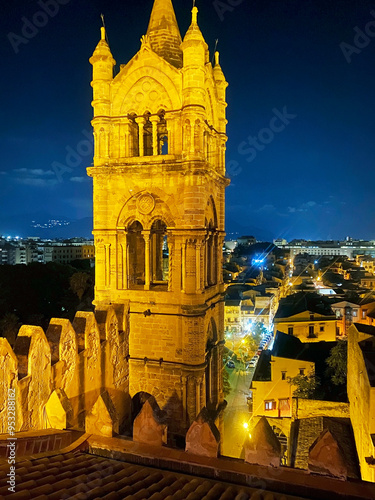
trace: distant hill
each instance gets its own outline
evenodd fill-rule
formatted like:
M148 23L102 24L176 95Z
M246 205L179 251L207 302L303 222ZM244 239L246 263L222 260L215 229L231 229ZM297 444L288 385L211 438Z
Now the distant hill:
M75 220L67 217L49 214L42 212L37 213L17 215L5 218L0 216L0 235L5 236L19 236L23 238L30 237L38 237L46 239L65 238L81 237L88 238L92 238L93 218L89 217Z
M228 240L231 238L235 239L241 236L250 234L254 236L258 241L265 241L272 242L275 237L272 233L264 229L246 223L246 220L239 221L236 219L232 219L230 215L226 215L226 231Z

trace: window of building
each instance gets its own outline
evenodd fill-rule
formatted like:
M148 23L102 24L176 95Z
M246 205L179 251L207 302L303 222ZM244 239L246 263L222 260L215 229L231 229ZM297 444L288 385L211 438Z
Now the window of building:
M130 225L128 233L129 257L129 289L140 285L144 285L145 281L145 242L142 233L143 227L137 220Z
M353 310L352 313L352 315L353 317L357 317L357 310Z
M150 236L151 236L150 268L151 281L155 284L164 284L168 282L169 268L169 254L167 232L167 226L162 220L157 220L153 223Z
M281 375L282 380L286 380L286 373L288 372L284 371L283 371L282 370Z
M362 319L365 319L366 318L367 310L362 310Z
M293 326L288 326L288 335L293 335Z
M304 376L305 374L305 369L303 368L301 369L299 369L299 375Z
M324 332L325 330L325 326L324 325L320 325L319 328L319 330L320 332Z
M275 410L276 408L276 401L272 400L267 400L269 401L265 401L265 409L266 411Z
M308 336L308 338L316 338L316 336L314 332L314 325L309 325Z

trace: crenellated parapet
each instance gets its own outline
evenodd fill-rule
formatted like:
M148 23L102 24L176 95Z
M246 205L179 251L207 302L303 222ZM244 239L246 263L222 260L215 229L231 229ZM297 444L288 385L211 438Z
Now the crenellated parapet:
M13 350L6 339L0 338L0 361L1 365L0 386L0 433L8 434L9 398L15 395L16 431L40 430L50 428L71 428L84 430L86 418L105 392L112 401L118 417L120 427L124 427L130 418L130 411L128 379L128 334L122 330L127 323L128 308L122 305L104 307L94 312L77 312L72 324L68 319L52 318L45 334L42 328L33 326L22 326L20 330Z

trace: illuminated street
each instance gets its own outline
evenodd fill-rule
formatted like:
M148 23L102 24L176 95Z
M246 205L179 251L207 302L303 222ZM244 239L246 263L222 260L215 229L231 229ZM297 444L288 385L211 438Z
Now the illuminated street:
M229 457L238 458L240 457L244 440L246 436L246 431L243 424L249 420L250 415L247 403L247 398L249 395L249 389L254 370L245 371L239 368L240 364L238 362L235 369L229 370L229 381L232 388L231 392L226 398L228 405L224 413L224 436L222 454Z

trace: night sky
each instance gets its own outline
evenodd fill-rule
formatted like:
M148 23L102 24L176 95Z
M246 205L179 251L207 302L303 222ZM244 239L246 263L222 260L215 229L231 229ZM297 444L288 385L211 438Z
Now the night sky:
M227 191L227 232L253 233L259 238L268 239L276 237L318 239L353 237L375 240L375 207L374 198L375 176L374 144L375 124L375 2L350 0L197 0L200 26L212 53L217 39L222 68L230 85L228 89L228 135L227 166L232 182ZM2 153L0 167L0 218L37 212L74 219L92 216L92 181L84 171L92 162L92 148L90 143L92 108L91 67L88 60L100 38L100 12L104 13L111 50L118 64L127 63L140 48L140 37L146 33L153 0L62 0L55 17L40 16L41 6L36 0L17 0L2 7L0 55L2 61L0 143ZM173 0L183 37L190 23L192 0ZM79 153L70 161L71 171L56 175L52 165L66 165L67 154L78 149ZM29 23L26 34L30 38L21 38L24 24L34 21L47 25L35 29ZM284 123L273 117L284 114ZM371 35L363 37L360 30L366 30Z

